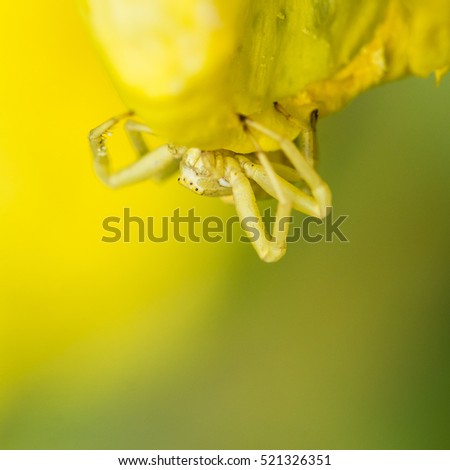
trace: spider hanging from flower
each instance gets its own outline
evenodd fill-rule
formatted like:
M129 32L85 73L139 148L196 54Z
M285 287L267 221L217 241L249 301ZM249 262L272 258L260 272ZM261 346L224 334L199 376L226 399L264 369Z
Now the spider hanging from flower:
M331 204L331 192L316 170L315 130L317 118L339 110L349 101L370 87L410 74L425 76L434 71L439 81L450 66L450 3L446 0L380 0L376 2L318 0L258 2L250 0L79 0L94 40L124 101L133 112L109 120L90 132L95 170L103 182L114 188L146 179L161 179L180 169L179 183L197 193L206 196L232 197L240 219L251 219L258 234L252 242L260 258L268 262L277 261L285 254L289 215L293 209L320 218L325 217ZM139 157L135 163L115 173L110 170L107 140L112 128L122 120ZM256 200L260 195L269 195L278 201L276 220L271 234L267 233ZM143 137L146 133L165 138L166 144L150 150Z

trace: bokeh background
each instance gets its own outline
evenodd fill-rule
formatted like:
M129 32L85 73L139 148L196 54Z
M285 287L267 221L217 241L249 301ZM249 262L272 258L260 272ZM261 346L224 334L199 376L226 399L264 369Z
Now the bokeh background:
M122 214L124 206L143 216L170 215L176 206L183 212L194 206L202 217L209 215L231 216L234 210L217 200L200 198L178 186L175 178L162 185L146 183L116 192L104 188L93 175L86 135L90 128L125 110L94 52L73 2L27 1L3 4L1 21L0 126L0 445L2 449L46 449L371 448L449 448L450 438L450 216L450 77L437 89L433 80L410 79L370 91L339 113L320 122L321 172L333 189L336 213L351 215L344 226L351 243L291 244L286 257L276 265L264 265L247 244L101 243L103 217Z

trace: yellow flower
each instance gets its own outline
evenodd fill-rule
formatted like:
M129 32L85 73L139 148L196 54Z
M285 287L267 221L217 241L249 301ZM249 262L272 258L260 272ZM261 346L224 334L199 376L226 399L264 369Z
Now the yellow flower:
M125 102L159 135L176 144L208 149L225 148L240 152L254 151L235 115L244 114L293 139L298 129L292 127L274 110L273 103L277 101L299 119L305 119L312 107L318 107L323 114L338 110L349 100L373 85L409 74L424 76L434 71L439 79L450 65L450 2L446 0L383 0L362 2L358 0L280 0L269 2L243 0L82 0L83 9L105 62ZM275 145L269 138L262 143L267 150Z
M384 18L376 28L373 39L362 46L353 60L335 74L321 81L310 83L296 96L288 98L284 104L291 114L301 117L311 106L319 108L322 115L337 111L349 101L370 87L410 75L415 75L424 77L434 72L438 83L449 69L450 63L450 3L446 0L390 0Z

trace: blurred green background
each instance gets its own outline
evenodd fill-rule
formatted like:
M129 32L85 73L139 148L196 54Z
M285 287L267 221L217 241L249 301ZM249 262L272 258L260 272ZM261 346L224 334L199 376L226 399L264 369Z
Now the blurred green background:
M343 227L351 243L291 244L286 257L276 265L264 265L247 244L101 244L103 217L122 213L124 206L141 215L170 215L176 206L183 212L194 206L202 217L209 215L231 216L234 210L217 200L200 198L178 186L175 178L161 186L146 183L114 193L103 187L92 173L86 135L90 128L124 109L93 51L73 3L44 1L6 5L0 30L2 49L0 92L3 106L0 122L0 449L171 449L326 448L449 449L450 437L450 217L450 77L437 89L433 80L410 79L370 91L339 113L320 122L321 173L333 189L336 213L351 215Z

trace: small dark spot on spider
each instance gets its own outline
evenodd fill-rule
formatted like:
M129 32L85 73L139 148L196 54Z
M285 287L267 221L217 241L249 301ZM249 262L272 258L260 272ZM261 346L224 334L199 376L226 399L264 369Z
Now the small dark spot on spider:
M196 189L194 190L198 192L200 190L198 188L194 188Z
M191 187L193 184L191 181L190 183Z
M180 179L182 178L178 177L178 181L182 180Z

